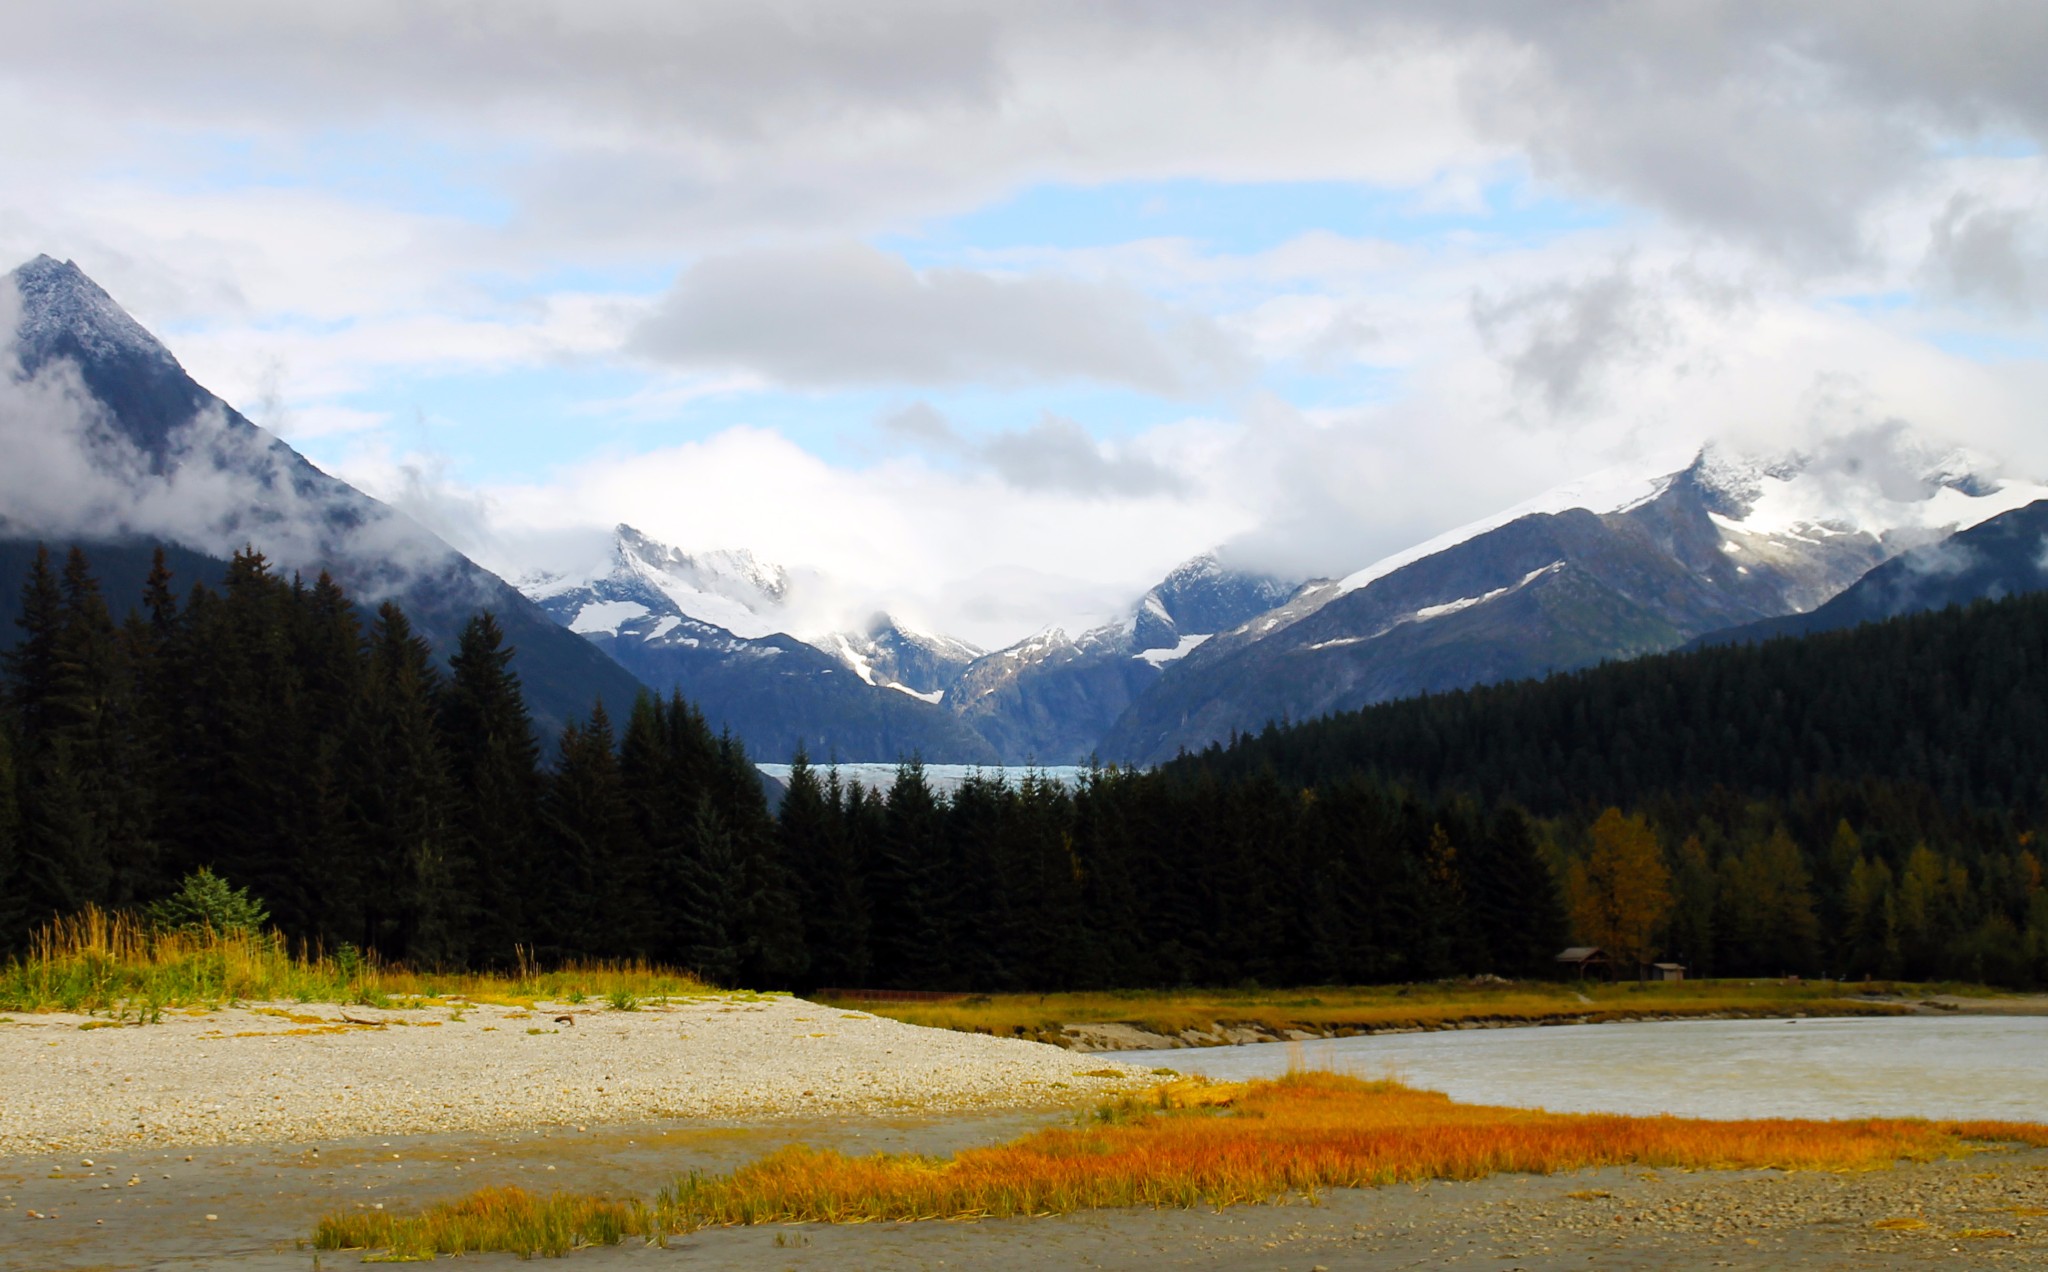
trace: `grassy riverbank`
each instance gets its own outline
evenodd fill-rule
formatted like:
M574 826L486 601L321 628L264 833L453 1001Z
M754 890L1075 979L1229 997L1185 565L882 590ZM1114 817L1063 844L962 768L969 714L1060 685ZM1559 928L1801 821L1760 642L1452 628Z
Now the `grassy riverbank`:
M891 1002L849 998L834 1002L920 1025L1088 1047L1114 1041L1100 1025L1137 1031L1128 1045L1209 1044L1265 1038L1348 1036L1361 1033L1500 1025L1676 1018L1873 1015L1900 1014L1934 994L1992 996L1977 986L1714 980L1673 983L1501 982L1256 990L1111 991L1094 993L977 995L944 1002Z
M530 1007L536 1003L597 1001L624 1008L665 999L701 996L714 991L686 973L639 963L581 964L545 971L530 965L505 974L420 971L385 965L345 948L337 951L292 950L280 936L155 931L130 916L90 910L49 924L37 934L28 952L0 966L0 1010L97 1013L147 1022L169 1008L211 1008L247 1001L355 1004L382 1007L458 1000Z
M1010 1143L964 1151L943 1159L882 1154L855 1156L794 1146L725 1174L684 1176L650 1199L538 1194L494 1187L411 1215L363 1209L329 1215L315 1229L317 1249L382 1249L407 1258L490 1250L549 1254L636 1237L654 1239L713 1226L800 1222L834 1223L1043 1215L1102 1208L1214 1206L1271 1201L1288 1195L1429 1180L1471 1180L1502 1172L1545 1174L1610 1166L1694 1169L1862 1170L1962 1155L1985 1143L2048 1145L2048 1126L2000 1122L1705 1120L1569 1114L1458 1104L1438 1094L1325 1073L1297 1073L1278 1080L1226 1086L1185 1081L1099 1108L1082 1125L1042 1130Z

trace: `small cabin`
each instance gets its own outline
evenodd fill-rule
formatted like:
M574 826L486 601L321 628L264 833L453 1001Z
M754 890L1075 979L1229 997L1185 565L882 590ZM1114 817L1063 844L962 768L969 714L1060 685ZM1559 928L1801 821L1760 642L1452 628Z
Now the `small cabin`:
M1653 981L1682 982L1685 978L1686 969L1684 964L1664 962L1650 964L1647 973L1647 979Z
M1609 960L1604 951L1598 947L1572 947L1566 949L1556 956L1555 962L1564 968L1576 971L1578 978L1583 979L1589 968L1608 966Z

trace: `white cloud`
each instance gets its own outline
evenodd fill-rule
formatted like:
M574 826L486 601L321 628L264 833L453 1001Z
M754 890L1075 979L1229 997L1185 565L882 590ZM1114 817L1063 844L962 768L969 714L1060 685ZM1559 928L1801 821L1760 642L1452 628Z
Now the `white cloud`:
M1239 360L1221 333L1206 319L1175 312L1130 289L1054 276L1007 277L963 269L914 270L900 259L861 244L753 252L704 260L691 267L634 333L627 348L643 356L692 369L756 374L784 384L807 388L899 383L941 385L974 382L1093 380L1175 395L1232 369Z
M945 417L923 401L884 415L879 423L884 435L930 454L960 460L992 474L1013 488L1094 498L1185 494L1187 487L1181 476L1165 463L1130 448L1114 449L1096 440L1076 421L1048 413L1028 428L1001 431L975 441L962 436Z

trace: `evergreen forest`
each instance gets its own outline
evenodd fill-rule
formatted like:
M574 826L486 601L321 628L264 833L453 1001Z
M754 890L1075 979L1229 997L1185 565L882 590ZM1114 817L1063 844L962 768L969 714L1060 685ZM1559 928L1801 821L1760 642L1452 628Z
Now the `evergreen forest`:
M162 557L123 618L78 550L38 556L23 590L19 637L0 666L0 949L19 949L41 922L87 906L142 910L202 869L259 899L288 940L433 968L644 957L729 985L993 990L1408 981L1472 974L1551 975L1557 950L1580 939L1634 959L1679 958L1696 974L1956 977L2023 986L2048 978L2048 905L2035 838L2043 814L2048 598L2023 599L1752 649L1718 649L1400 704L1248 737L1150 773L1101 768L1076 781L974 779L941 797L913 759L878 793L800 755L778 808L738 740L715 734L680 695L592 708L546 744L537 736L497 622L480 612L441 661L394 604L360 608L329 578L284 578L253 550L236 555L219 584L180 587Z

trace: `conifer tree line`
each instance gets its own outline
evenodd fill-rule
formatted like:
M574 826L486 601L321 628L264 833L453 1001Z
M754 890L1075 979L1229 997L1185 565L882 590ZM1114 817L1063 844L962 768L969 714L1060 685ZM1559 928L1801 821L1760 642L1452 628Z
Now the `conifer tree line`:
M1671 785L1604 808L1598 783L1568 805L1445 775L1236 749L1150 773L1098 769L1072 783L975 777L942 797L913 760L879 793L797 756L780 809L772 810L750 757L682 698L644 695L616 723L601 704L541 747L495 621L474 617L442 669L395 605L363 615L331 579L282 578L254 551L235 556L220 587L179 591L160 559L135 610L120 622L76 549L61 564L41 555L24 586L20 642L5 656L0 738L0 945L15 947L46 918L85 906L143 907L201 866L259 898L285 935L333 950L344 943L416 966L509 966L522 950L542 962L647 957L729 984L979 990L1406 981L1475 973L1550 974L1557 949L1576 937L1642 957L1683 957L1697 973L1961 976L2021 985L2048 973L2048 904L2021 809L1962 807L1925 783L1819 775L1772 792Z
M1528 809L1543 825L1547 856L1567 893L1576 938L1610 945L1612 928L1589 923L1584 868L1600 849L1596 827L1632 809L1630 833L1649 842L1623 874L1663 881L1645 950L1689 963L1694 974L1826 973L1852 977L1983 980L2008 985L2048 984L2048 905L2041 834L2048 819L2048 594L2028 594L1896 618L1843 631L1643 658L1549 678L1419 697L1236 738L1166 766L1173 780L1236 782L1261 773L1304 787L1360 774L1443 798L1449 793Z

